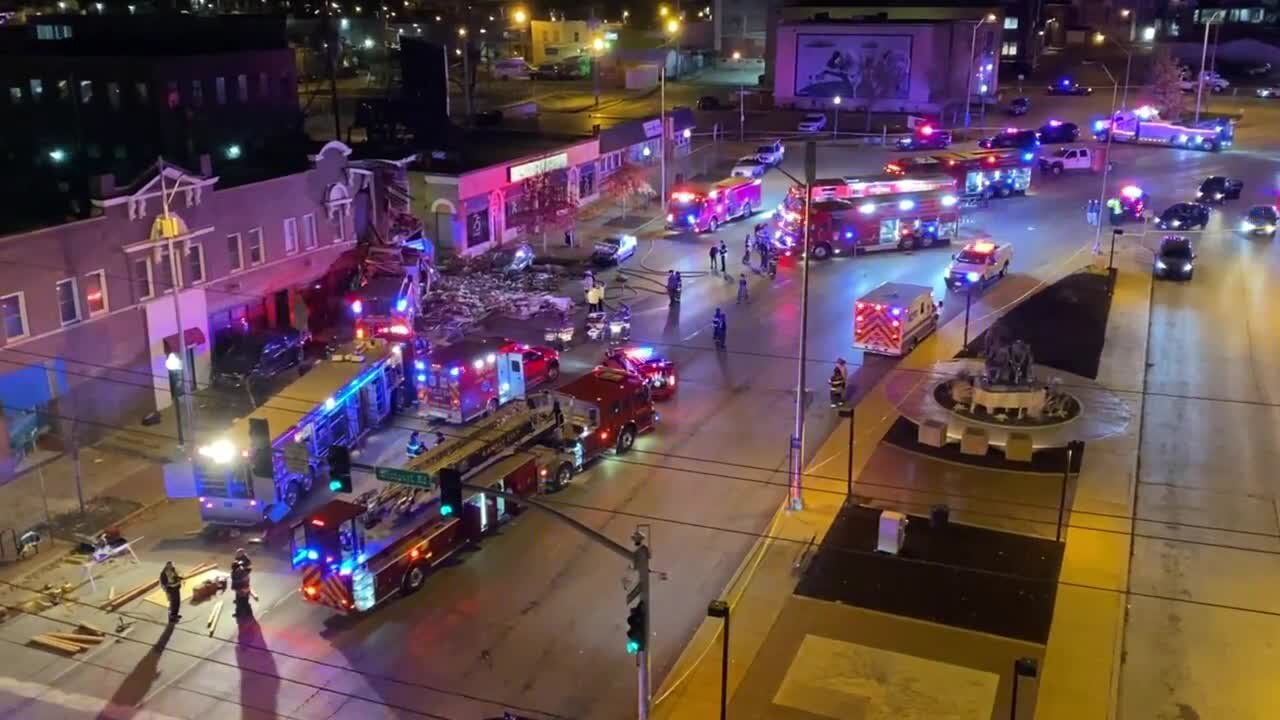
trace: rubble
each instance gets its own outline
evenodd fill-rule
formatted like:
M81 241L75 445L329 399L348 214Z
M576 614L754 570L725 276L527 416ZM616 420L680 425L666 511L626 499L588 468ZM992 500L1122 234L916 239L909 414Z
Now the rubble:
M527 319L544 312L567 314L574 309L574 300L556 293L568 273L563 267L548 265L535 265L520 273L508 274L492 269L491 255L485 254L477 258L453 260L448 266L442 267L423 304L426 309L419 321L419 331L435 344L445 344L456 341L474 330L491 316L501 315L518 319Z

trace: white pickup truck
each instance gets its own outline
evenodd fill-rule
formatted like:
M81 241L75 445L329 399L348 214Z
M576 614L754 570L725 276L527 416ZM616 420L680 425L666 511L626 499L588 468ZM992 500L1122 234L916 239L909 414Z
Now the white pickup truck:
M955 254L944 275L944 281L949 288L956 290L963 288L976 286L980 288L992 281L1005 276L1011 263L1013 255L1013 243L1000 243L988 241L979 241L967 245L959 252Z
M1040 171L1055 175L1059 175L1067 171L1095 171L1093 151L1086 147L1061 147L1047 155L1042 155L1039 160Z

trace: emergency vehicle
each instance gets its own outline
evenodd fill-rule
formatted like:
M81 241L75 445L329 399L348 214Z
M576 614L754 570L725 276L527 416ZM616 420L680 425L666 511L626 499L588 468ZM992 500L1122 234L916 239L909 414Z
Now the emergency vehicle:
M461 424L481 415L495 411L499 406L524 395L528 388L544 382L554 381L559 375L559 355L553 348L529 346L504 340L482 339L464 341L451 345L434 348L426 359L415 361L415 369L421 407L425 414L455 424Z
M821 260L837 255L886 250L905 250L949 243L958 236L961 214L954 180L943 175L929 178L917 178L869 181L844 185L843 199L811 201L809 243L814 259ZM802 207L799 211L783 210L779 213L779 234L787 247L802 243Z
M1013 243L1002 243L987 241L981 241L968 244L959 252L953 255L952 261L944 273L944 281L949 288L956 289L967 286L982 286L996 279L1002 278L1006 275L1013 257Z
M1015 149L1000 149L965 152L952 152L898 159L885 164L884 171L892 175L909 176L945 174L955 179L963 196L989 198L994 196L1003 198L1015 194L1025 194L1030 187L1033 167L1037 155L1033 150Z
M748 217L761 206L762 179L758 178L731 177L711 184L703 183L688 183L676 186L669 198L666 224L669 229L715 232L721 223L732 219Z
M244 526L282 519L317 482L327 482L326 454L331 445L351 447L369 431L384 424L404 401L404 346L378 340L333 356L321 362L241 420L236 421L224 435L199 448L189 463L172 463L165 466L166 493L172 499L197 497L202 520L209 523Z
M425 480L423 485L392 485L382 494L397 499L401 517L369 522L369 504L334 500L293 525L291 535L292 566L301 571L301 592L305 600L346 613L365 612L394 595L419 590L431 571L472 541L476 541L519 512L518 505L488 493L463 490L462 508L444 506L438 493L440 473L446 469L457 471L467 483L526 497L559 489L590 460L611 450L621 453L631 448L637 434L654 428L657 419L645 380L633 374L599 368L557 391L538 393L525 402L499 411L469 428L466 436L447 441L411 461L406 473Z
M394 340L407 338L413 335L414 325L420 309L421 287L416 266L405 266L404 272L372 275L365 280L363 285L351 292L346 300L355 320L356 339L387 338Z
M1130 111L1120 111L1110 118L1096 121L1093 126L1095 138L1103 142L1110 136L1111 142L1157 145L1214 152L1232 145L1234 137L1234 121L1225 117L1216 117L1205 119L1198 123L1177 123L1160 120L1157 110L1150 106L1143 106Z
M667 400L675 394L678 381L676 363L656 355L652 347L632 347L630 348L613 348L607 351L601 366L634 373L644 378L648 382L654 401Z
M924 338L938 328L940 307L935 303L930 286L886 282L857 300L854 307L853 346L869 353L897 356L905 356Z

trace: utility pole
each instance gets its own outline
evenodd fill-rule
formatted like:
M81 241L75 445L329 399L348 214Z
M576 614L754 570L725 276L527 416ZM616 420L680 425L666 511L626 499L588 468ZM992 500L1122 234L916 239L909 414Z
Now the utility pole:
M334 140L342 141L340 110L338 104L338 94L336 78L335 53L339 44L339 34L333 31L332 22L328 2L322 4L324 11L321 20L322 48L324 53L325 63L330 89L334 128Z
M181 398L175 398L174 402L185 407L187 420L192 430L192 440L194 445L194 417L189 399L190 395L189 391L195 383L188 383L188 373L194 372L194 368L188 367L185 328L182 318L180 292L183 284L182 279L181 264L178 257L178 239L186 240L185 227L179 227L178 221L170 212L171 197L176 194L181 185L180 181L176 183L171 193L166 187L165 180L166 164L161 156L157 162L157 171L159 176L162 205L162 216L159 229L160 238L155 238L154 227L152 241L159 239L164 241L168 253L170 280L170 290L173 298L178 354L181 364L177 373L183 392ZM175 405L175 412L180 412L180 408ZM180 446L183 439L179 437Z
M807 362L807 328L809 293L810 230L812 187L816 174L816 143L809 141L805 147L805 200L802 239L802 288L800 342L797 376L794 431L791 439L789 493L791 510L803 510L803 456L805 433L805 394Z

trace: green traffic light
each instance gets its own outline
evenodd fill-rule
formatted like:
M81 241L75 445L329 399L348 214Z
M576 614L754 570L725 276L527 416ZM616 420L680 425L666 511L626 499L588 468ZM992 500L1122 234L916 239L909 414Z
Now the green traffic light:
M635 641L628 641L626 645L626 650L628 654L636 654L639 650L639 643Z
M339 492L342 488L342 481L335 479L329 483L329 489L333 492Z
M449 516L453 514L453 509L451 505L441 505L441 516Z

